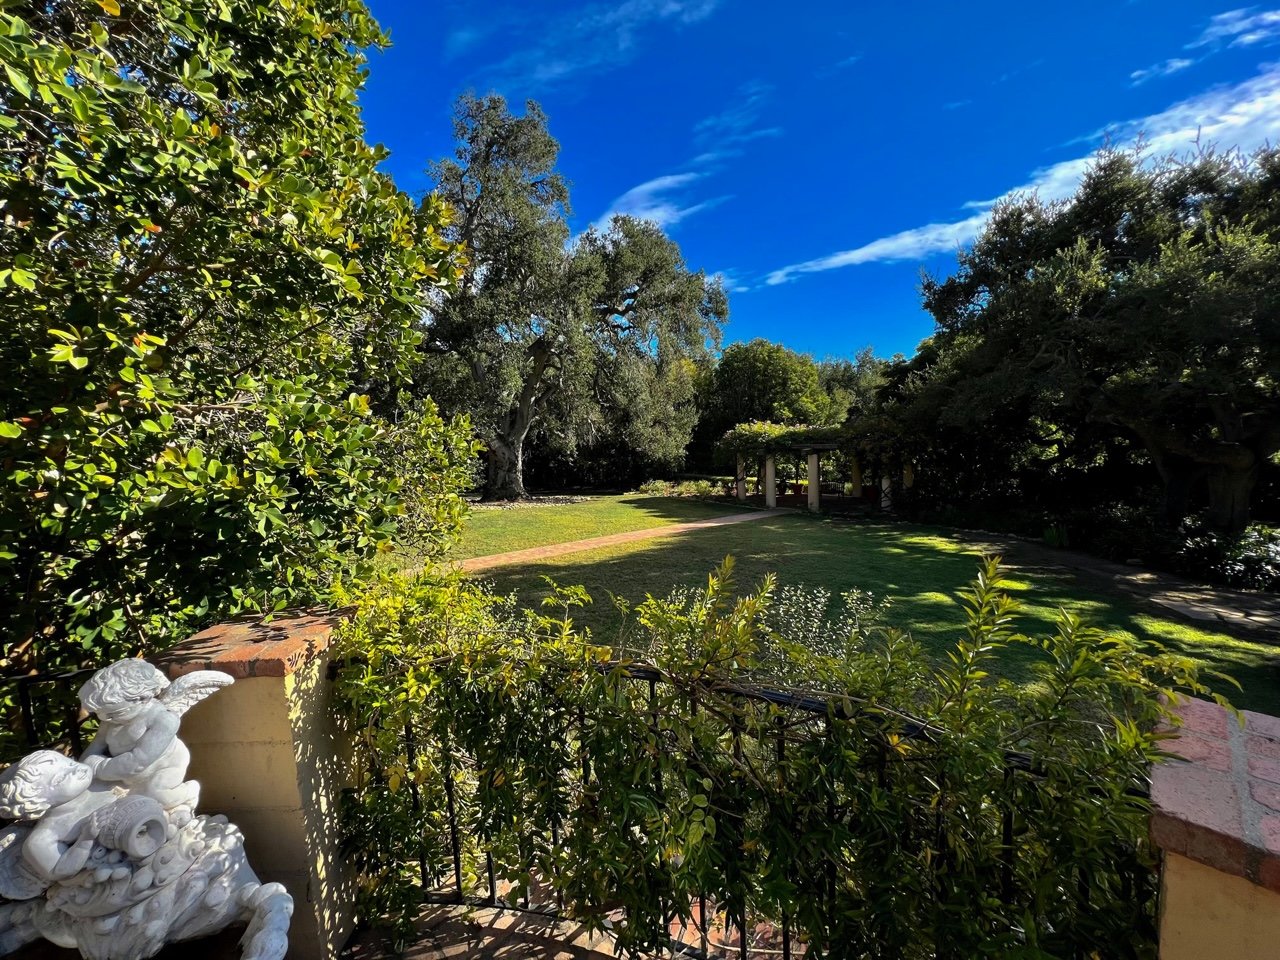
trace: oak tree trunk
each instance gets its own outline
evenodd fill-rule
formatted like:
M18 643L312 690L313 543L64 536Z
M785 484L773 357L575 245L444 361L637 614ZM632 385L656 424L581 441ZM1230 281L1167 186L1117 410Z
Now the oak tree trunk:
M512 442L501 440L492 441L489 445L486 482L483 494L484 501L514 500L523 499L528 496L523 483L523 435Z
M1210 468L1208 475L1208 494L1209 498L1207 518L1211 526L1222 532L1234 535L1243 532L1249 521L1251 496L1257 480L1258 470L1255 463L1247 467L1237 464L1218 464Z

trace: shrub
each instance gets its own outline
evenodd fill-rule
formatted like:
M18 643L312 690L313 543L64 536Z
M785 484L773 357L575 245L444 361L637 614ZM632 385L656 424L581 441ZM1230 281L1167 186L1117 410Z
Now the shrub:
M710 480L694 480L680 482L674 491L676 496L691 498L697 498L704 499L716 496L720 491Z
M269 611L322 598L333 576L349 576L409 527L428 547L448 538L461 506L451 492L470 443L466 423L445 424L430 406L410 415L405 430L394 429L395 391L415 353L422 304L457 272L456 249L441 239L448 212L430 197L421 208L376 169L385 152L365 142L357 99L364 77L365 50L386 40L359 0L266 4L248 0L133 1L125 3L0 4L0 187L5 223L0 239L0 628L5 643L0 668L15 672L65 669L153 650L185 635L195 624L246 609ZM410 492L436 498L420 505L407 503L400 454L436 470L434 490L408 477Z
M1198 525L1187 525L1172 558L1174 568L1193 577L1208 579L1236 587L1263 590L1280 589L1280 531L1256 523L1237 537L1230 537Z
M637 490L638 493L646 496L667 497L675 495L676 485L669 481L661 480L649 480L642 484Z
M1052 636L1031 639L1014 633L1017 604L1005 594L1000 566L991 560L962 599L967 614L948 659L932 665L908 634L878 624L879 604L858 593L830 616L814 593L776 591L772 578L745 595L732 590L729 562L700 591L647 600L634 610L636 650L610 650L573 625L572 613L590 599L581 588L557 588L537 613L447 579L393 580L356 599L358 611L338 640L347 663L339 684L360 741L361 780L346 796L347 837L362 875L364 917L390 918L407 931L423 882L454 872L445 811L455 812L466 839L458 851L462 893L484 892L485 851L515 898L539 885L563 899L569 914L597 928L621 910L615 931L623 951L651 951L664 945L669 911L686 918L701 893L734 921L784 918L814 954L888 957L1153 956L1155 891L1142 788L1161 747L1156 724L1169 715L1163 697L1175 688L1204 693L1190 661L1105 635L1064 611ZM1035 650L1034 683L1019 687L994 675L999 650L1009 644ZM770 694L764 684L784 685L802 700Z
M1253 524L1237 537L1214 531L1198 517L1188 517L1176 526L1163 521L1154 507L1112 504L1094 510L1074 512L1066 517L1057 528L1070 535L1070 543L1115 560L1139 559L1152 566L1180 574L1191 579L1245 589L1280 590L1280 532L1263 524Z
M722 492L718 485L709 480L688 480L677 483L659 480L650 480L641 485L636 492L650 496L692 498L703 499L715 497Z

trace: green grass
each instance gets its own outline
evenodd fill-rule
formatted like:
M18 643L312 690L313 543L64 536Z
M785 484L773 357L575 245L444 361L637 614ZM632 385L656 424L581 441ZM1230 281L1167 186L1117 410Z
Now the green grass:
M766 572L776 572L781 583L823 586L835 594L856 586L893 599L888 622L909 629L931 654L941 656L955 641L963 616L955 596L975 575L979 556L937 531L910 525L858 525L795 515L676 534L668 537L562 556L513 568L499 568L480 575L503 593L516 592L523 605L533 605L547 593L544 574L563 584L583 584L597 601L575 617L607 642L616 635L622 619L609 600L610 591L635 602L648 594L663 596L675 585L702 585L710 571L729 553L736 557L738 586L755 585ZM1027 634L1050 632L1058 607L1066 608L1107 629L1155 641L1236 678L1244 690L1221 686L1237 706L1280 714L1280 649L1164 618L1139 601L1104 591L1057 567L1022 566L1016 571L1011 590L1025 604L1018 627ZM1034 650L1015 645L1001 652L1004 673L1015 680L1026 679ZM485 534L502 539L499 520Z
M740 511L731 507L683 499L627 495L592 497L580 502L540 506L519 506L508 508L477 506L466 523L462 543L450 555L450 559L465 559L680 523L709 519Z

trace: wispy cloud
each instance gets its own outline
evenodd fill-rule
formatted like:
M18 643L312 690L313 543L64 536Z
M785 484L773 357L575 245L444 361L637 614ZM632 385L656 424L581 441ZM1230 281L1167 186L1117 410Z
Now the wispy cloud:
M694 129L695 141L704 147L718 151L756 139L780 136L783 132L780 127L761 124L760 116L772 95L773 88L769 85L756 80L741 86L736 102L727 109L707 117L697 123Z
M723 161L743 153L745 144L752 140L780 135L781 128L760 125L760 117L772 94L772 88L763 82L753 81L743 85L731 106L698 122L693 129L693 140L703 150L686 164L683 171L655 177L629 189L614 200L593 225L601 229L618 213L652 221L664 228L673 226L690 216L731 199L731 195L719 195L704 199L694 197L695 187L712 175ZM726 281L726 289L741 293L749 288L736 279L732 287Z
M1214 16L1198 39L1187 45L1189 49L1224 46L1243 47L1269 43L1280 40L1280 10L1260 10L1256 7L1231 10Z
M754 288L745 281L738 270L730 268L711 273L711 278L720 280L726 292L731 293L742 293L749 292Z
M815 76L819 78L827 78L851 68L863 59L863 54L857 53L846 57L815 71Z
M1179 72L1193 65L1196 61L1185 58L1171 58L1143 69L1133 71L1130 75L1132 85L1137 86L1154 79L1166 77Z
M451 60L464 54L478 44L485 37L486 32L480 28L468 26L449 31L445 39L445 60Z
M1133 71L1129 76L1134 87L1152 80L1166 77L1180 72L1226 49L1233 48L1267 46L1280 40L1280 10L1260 10L1256 7L1232 10L1213 16L1197 38L1185 45L1185 50L1198 52L1198 58L1174 57L1146 68Z
M713 14L722 0L627 0L619 4L598 3L549 16L537 4L510 14L485 14L492 26L470 26L453 32L446 42L446 51L454 49L460 52L475 47L482 34L517 34L521 40L520 48L502 60L479 71L487 81L504 86L519 86L521 94L541 90L584 73L617 68L625 65L637 54L644 33L657 25L683 27L700 22Z
M1032 62L1016 67L1001 74L992 84L999 84L1007 82L1031 70L1033 70L1043 65L1045 61L1044 58L1038 58Z
M608 210L595 222L597 227L605 227L613 216L621 214L652 221L664 228L674 225L691 215L729 199L726 195L697 202L686 198L689 187L702 178L703 174L692 172L658 177L640 184L628 190L613 201Z
M1105 137L1116 143L1133 142L1140 137L1150 155L1157 156L1184 151L1197 142L1216 144L1224 148L1235 147L1248 151L1280 138L1280 64L1269 64L1255 77L1238 85L1216 87L1150 116L1129 121L1096 132L1090 139L1096 144ZM958 221L932 223L898 232L849 249L774 270L764 279L767 285L784 284L804 275L865 263L918 260L933 254L951 251L972 240L986 223L989 208L997 201L970 201L964 208L982 211ZM1003 194L1003 198L1033 191L1046 201L1070 198L1091 161L1092 154L1057 163L1034 173L1029 181Z
M970 105L974 102L970 99L961 99L963 100L951 101L943 104L943 108L948 111L960 109Z

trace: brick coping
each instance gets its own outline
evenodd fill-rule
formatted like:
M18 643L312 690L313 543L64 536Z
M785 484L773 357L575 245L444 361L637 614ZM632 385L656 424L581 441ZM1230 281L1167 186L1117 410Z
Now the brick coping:
M1154 765L1152 774L1150 835L1154 844L1167 853L1175 853L1241 878L1280 893L1280 718L1243 710L1239 718L1214 702L1180 697L1175 709L1184 722L1164 748L1176 758Z
M281 615L266 624L258 617L246 617L213 625L154 658L153 662L172 678L198 670L219 670L239 679L254 677L286 677L329 649L334 629L350 611L313 610Z

